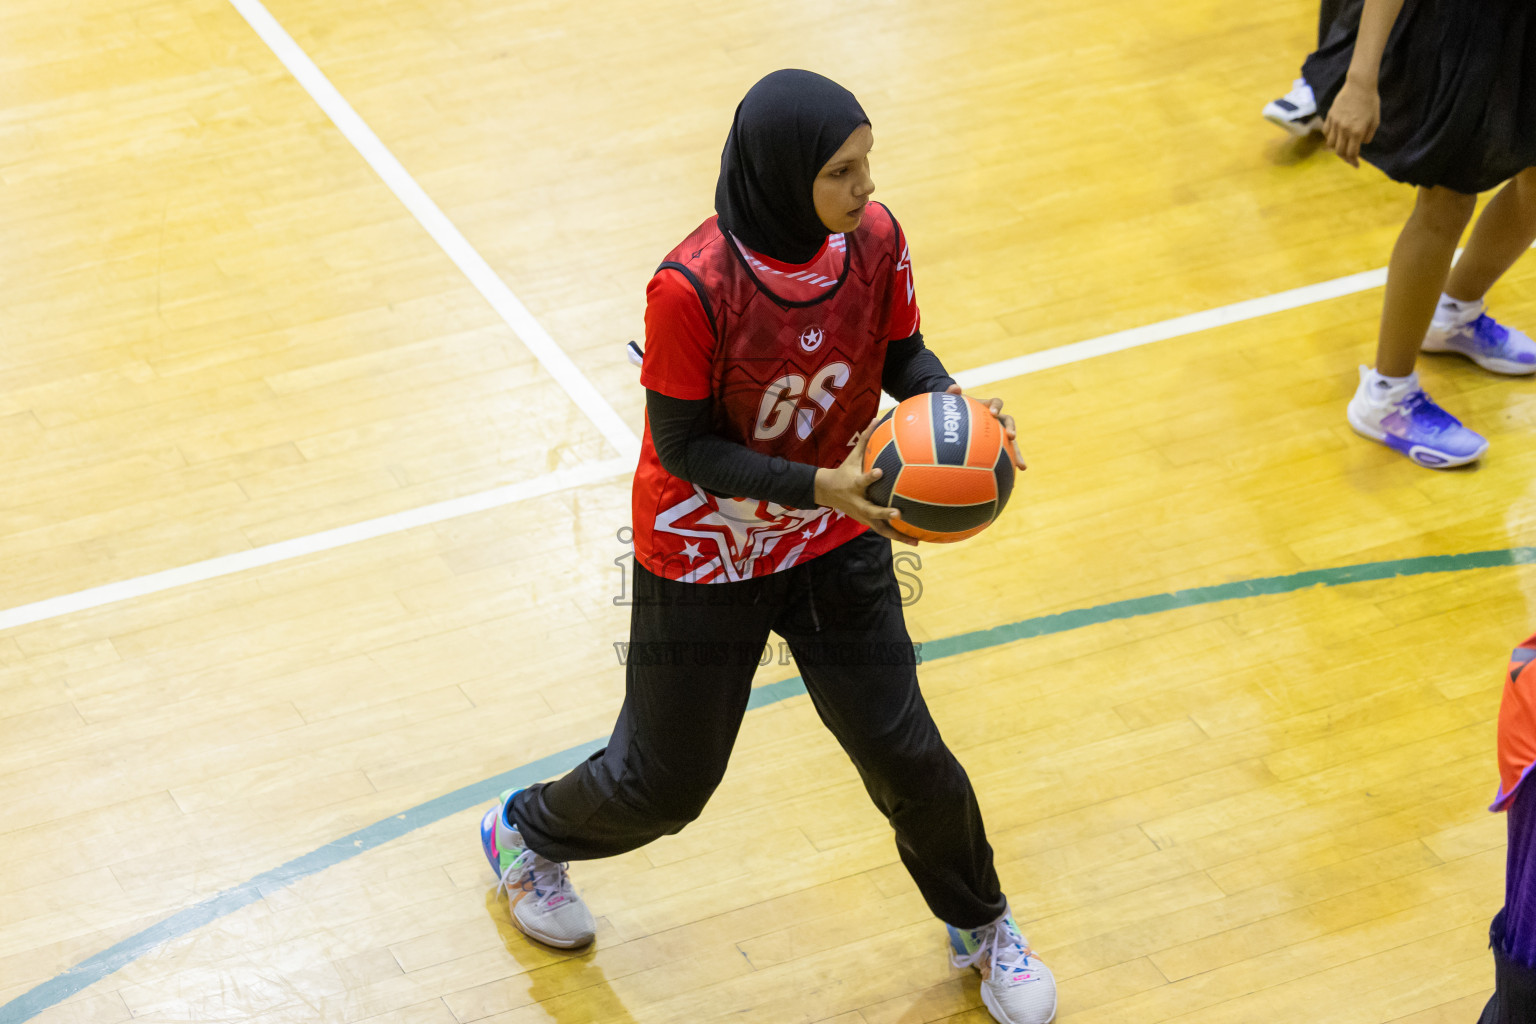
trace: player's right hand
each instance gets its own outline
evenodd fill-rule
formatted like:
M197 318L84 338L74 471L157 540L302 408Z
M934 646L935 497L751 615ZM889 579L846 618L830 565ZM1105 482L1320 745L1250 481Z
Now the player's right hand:
M918 541L895 531L889 524L891 520L900 519L900 512L893 508L879 506L868 500L866 489L883 474L878 468L867 473L862 470L865 448L878 417L867 426L842 464L835 468L818 468L815 477L815 499L818 505L833 509L868 527L882 537L914 547Z

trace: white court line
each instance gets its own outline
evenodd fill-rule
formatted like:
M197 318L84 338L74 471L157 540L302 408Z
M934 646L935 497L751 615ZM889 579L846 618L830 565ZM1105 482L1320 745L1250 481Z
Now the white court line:
M1365 291L1386 284L1387 268L1372 270L1220 307L1000 361L953 374L956 381L966 389L1202 331Z
M953 374L955 380L966 389L1149 344L1365 291L1385 285L1388 268L1379 268L1220 307L996 362ZM1453 257L1458 261L1464 250L1457 248Z
M24 605L0 613L0 631L111 604L324 551L624 475L634 470L633 459L614 458L554 472L537 478L313 534Z
M632 461L638 456L640 440L483 258L438 207L259 0L229 1L403 204L484 297L564 391L593 422L620 455Z
M0 611L0 631L306 555L547 494L624 475L634 470L634 458L615 458L411 510L158 573ZM1384 283L1386 272L1383 268L1184 316L990 364L953 374L964 387L978 386L1087 359L1364 291Z

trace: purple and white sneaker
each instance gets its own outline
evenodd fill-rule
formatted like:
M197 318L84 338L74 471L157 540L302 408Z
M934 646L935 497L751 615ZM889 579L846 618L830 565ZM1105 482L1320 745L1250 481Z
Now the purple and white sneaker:
M581 948L594 940L595 925L592 915L569 879L564 864L549 861L526 846L519 832L507 819L507 807L515 792L510 790L502 793L496 805L485 812L480 827L481 846L492 870L499 878L498 889L506 892L513 923L527 935L548 945L562 949Z
M1503 326L1485 313L1483 303L1479 302L1458 317L1443 305L1438 308L1422 347L1425 352L1452 352L1463 355L1490 372L1509 375L1527 375L1536 373L1536 342L1521 331Z
M1482 436L1464 427L1429 398L1419 385L1416 371L1400 384L1391 385L1368 367L1360 366L1360 386L1348 407L1348 422L1357 433L1401 452L1418 464L1432 468L1450 468L1475 461L1487 450L1488 442Z

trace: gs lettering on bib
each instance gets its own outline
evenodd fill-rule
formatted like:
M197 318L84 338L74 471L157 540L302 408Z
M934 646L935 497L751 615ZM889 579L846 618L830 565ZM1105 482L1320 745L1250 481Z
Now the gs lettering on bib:
M885 206L871 201L856 232L832 237L823 258L802 269L762 260L721 231L712 216L677 246L658 269L680 272L696 291L715 338L710 379L715 433L758 452L825 468L839 466L877 410L887 341L894 327L904 337L916 330L909 267L899 227ZM664 471L646 433L634 486L636 557L654 574L689 582L726 582L783 570L844 543L866 528L826 508L797 509L755 499L719 498ZM910 308L912 324L892 324Z

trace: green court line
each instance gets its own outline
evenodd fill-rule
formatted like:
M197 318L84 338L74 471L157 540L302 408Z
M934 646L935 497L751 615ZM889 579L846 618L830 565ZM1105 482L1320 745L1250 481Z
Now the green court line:
M608 736L565 750L454 791L335 840L318 849L199 902L90 957L0 1007L0 1024L21 1024L157 948L323 870L455 814L494 800L503 789L522 787L565 772L607 744ZM1114 621L1214 603L1394 578L1536 564L1536 546L1372 562L1227 583L1140 597L1018 621L923 643L922 659L927 662L1041 636L1065 632ZM806 693L801 678L795 677L755 688L747 707L760 708Z

